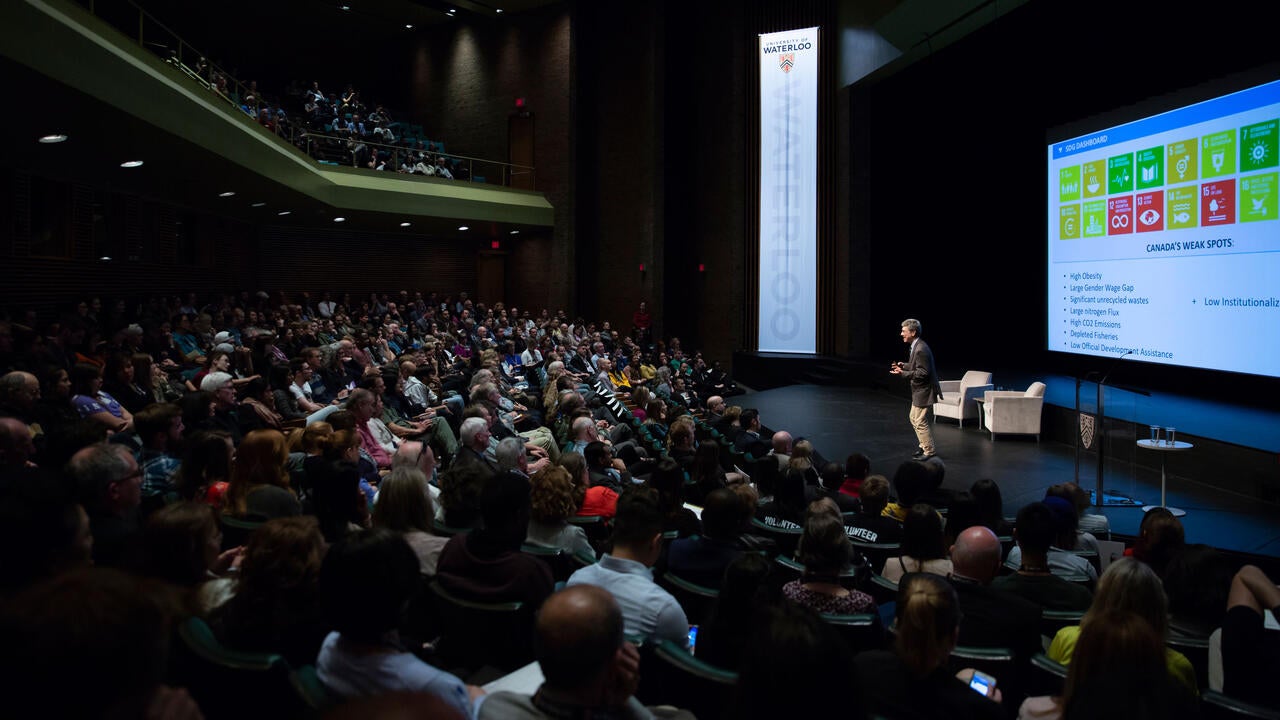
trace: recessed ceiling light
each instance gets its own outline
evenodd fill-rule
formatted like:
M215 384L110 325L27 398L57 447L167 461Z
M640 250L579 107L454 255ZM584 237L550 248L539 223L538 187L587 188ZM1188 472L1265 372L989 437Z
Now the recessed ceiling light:
M410 227L412 223L408 222L402 222L401 224L400 222L400 227Z
M49 134L39 138L37 142L44 144L54 144L66 141L69 137L65 134Z
M496 11L496 13L500 14L504 12L502 8L497 8Z
M266 203L264 202L256 202L250 206L256 208L260 207L264 207Z
M277 213L278 216L286 216L291 214L291 211L285 210Z
M131 160L120 163L120 167L125 168L136 168L142 166L144 163L144 161L138 160Z
M518 230L513 230L508 234L515 235L516 235L520 233L520 231Z
M113 259L109 256L102 256L101 258L100 256L100 261L110 261Z
M342 11L350 11L350 6L346 5L343 5L339 6Z
M225 198L233 196L236 194L234 191L224 191L226 192L219 193L219 197Z
M469 230L469 227L464 225L465 226L459 226L458 229L460 231L465 231Z
M333 218L333 222L338 223L344 222L347 218L340 216Z
M411 24L405 24L405 28L411 30L412 30L414 26Z

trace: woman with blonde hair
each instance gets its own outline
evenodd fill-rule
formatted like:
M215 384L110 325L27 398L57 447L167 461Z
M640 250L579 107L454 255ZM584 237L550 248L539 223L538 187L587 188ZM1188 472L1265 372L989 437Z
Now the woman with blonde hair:
M286 464L289 457L284 435L277 430L260 429L249 432L237 448L230 485L227 491L227 513L239 517L250 517L264 520L301 514L301 504L290 487Z
M813 447L811 442L807 440L798 440L793 445L787 467L785 472L798 474L802 476L806 488L821 486L820 474L813 464Z
M1000 704L1002 696L998 687L992 686L984 696L967 687L975 671L969 667L954 674L949 670L950 653L956 647L961 616L957 594L946 578L928 573L909 573L900 580L895 607L895 642L892 650L874 650L861 653L854 658L856 681L868 716L891 717L987 718L995 720L1006 716Z
M530 479L530 492L531 512L526 539L527 543L547 547L561 549L576 556L595 561L595 551L582 527L568 523L568 518L578 513L579 503L575 496L575 485L568 469L558 465L550 465L535 473Z
M1150 621L1134 612L1112 608L1089 614L1089 623L1083 624L1072 662L1068 668L1063 694L1057 697L1043 696L1026 698L1019 709L1018 720L1058 720L1064 716L1085 717L1166 718L1197 717L1198 698L1183 684L1173 679L1167 670L1164 640Z
M422 575L434 576L440 554L450 538L435 535L432 530L433 506L427 487L427 479L423 471L415 467L396 467L380 482L378 498L373 511L372 526L386 528L402 535L418 557Z
M1161 580L1148 565L1132 558L1122 558L1111 563L1100 579L1091 605L1078 626L1070 626L1060 629L1052 640L1048 652L1049 658L1064 665L1070 665L1082 633L1097 617L1109 610L1135 613L1149 622L1162 641L1169 635L1168 602ZM1164 654L1168 674L1194 693L1199 691L1193 666L1183 654L1167 647Z

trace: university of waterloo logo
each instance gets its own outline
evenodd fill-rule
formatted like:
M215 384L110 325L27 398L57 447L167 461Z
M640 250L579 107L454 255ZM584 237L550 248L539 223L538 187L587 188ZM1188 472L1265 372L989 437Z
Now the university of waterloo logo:
M780 67L784 73L789 73L794 65L794 53L789 53L779 55L779 63Z

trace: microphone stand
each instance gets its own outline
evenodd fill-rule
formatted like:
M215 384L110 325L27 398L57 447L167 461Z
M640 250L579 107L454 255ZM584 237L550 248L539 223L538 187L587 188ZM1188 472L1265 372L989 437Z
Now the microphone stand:
M1097 382L1096 391L1097 419L1095 425L1095 441L1097 445L1097 457L1094 502L1095 507L1102 507L1104 503L1104 465L1105 461L1104 450L1104 385L1121 360L1135 352L1130 350L1114 360ZM1089 373L1086 379L1098 373Z

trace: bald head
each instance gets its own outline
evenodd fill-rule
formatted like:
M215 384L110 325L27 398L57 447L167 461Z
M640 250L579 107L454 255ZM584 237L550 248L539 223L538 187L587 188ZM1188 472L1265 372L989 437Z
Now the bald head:
M21 371L14 371L0 376L0 404L16 407L24 411L31 410L40 398L40 389L39 382L35 375Z
M27 425L14 418L0 418L0 466L23 467L35 452L31 431Z
M973 526L961 532L951 550L951 558L955 573L975 580L985 585L990 583L998 570L1001 560L1001 545L997 536L986 526Z
M538 614L535 629L536 655L548 685L558 690L572 691L590 687L606 678L614 655L623 642L623 618L618 604L609 592L597 586L583 584L569 587L554 594L545 602Z
M432 477L436 464L433 452L428 444L418 441L406 441L398 447L392 459L392 469L403 467L416 468L422 470L428 479Z
M788 454L792 451L793 439L790 433L786 431L776 431L772 437L772 446L774 454Z
M709 412L719 414L723 413L725 407L725 403L722 397L717 395L709 397L706 401L706 407Z

